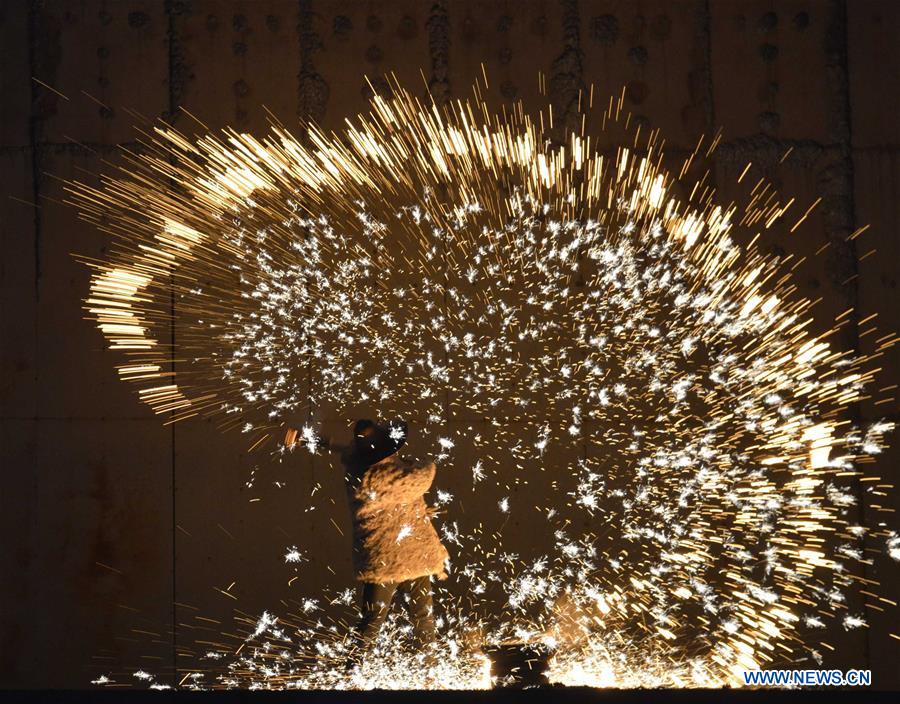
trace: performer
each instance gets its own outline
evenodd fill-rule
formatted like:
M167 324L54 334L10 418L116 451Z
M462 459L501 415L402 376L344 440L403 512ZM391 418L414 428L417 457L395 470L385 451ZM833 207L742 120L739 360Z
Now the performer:
M363 582L361 617L355 629L354 651L364 650L374 640L386 618L395 594L400 592L408 606L418 646L423 647L435 641L436 632L433 613L431 578L446 579L445 562L449 556L431 522L433 512L425 503L424 496L432 484L436 471L435 463L416 464L401 458L397 453L406 443L408 428L404 422L381 425L365 419L356 422L351 443L343 447L326 442L322 443L333 451L340 451L353 525L353 561L356 579ZM289 429L284 442L289 446L296 441L296 431Z

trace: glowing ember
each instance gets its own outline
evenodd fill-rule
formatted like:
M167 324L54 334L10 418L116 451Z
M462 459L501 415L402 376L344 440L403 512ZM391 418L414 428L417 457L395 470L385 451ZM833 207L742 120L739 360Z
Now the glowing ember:
M738 671L817 656L818 636L806 644L802 635L836 615L845 628L865 627L865 619L846 609L865 535L882 537L895 560L900 554L897 533L855 524L859 460L880 451L889 423L856 428L847 411L873 377L874 359L831 347L832 332L813 334L810 301L798 297L785 262L757 251L756 238L767 229L794 228L803 221L759 182L743 207L717 205L702 164L711 151L700 143L674 177L664 169L659 134L630 129L620 101L586 114L580 132L561 135L548 112L533 120L518 106L498 117L478 99L438 110L394 86L392 99L374 98L371 114L331 137L311 125L299 140L277 125L264 140L231 131L194 142L167 128L130 159L129 171L95 189L74 182L68 189L83 215L115 238L109 262L96 263L86 309L124 362L117 370L153 409L177 421L207 414L284 459L276 441L292 418L354 417L360 401L387 418L406 418L454 485L441 487L442 535L454 547L453 574L437 595L443 611L438 657L409 649L403 619L393 617L378 642L378 654L353 671L345 668L350 591L329 601L348 612L340 622L310 598L296 619L265 614L243 627L247 639L205 653L227 669L209 680L185 670L181 686L475 688L491 685L485 643L540 643L552 649L548 678L557 683L599 686L685 686L735 684ZM458 512L463 482L477 486L491 515ZM525 524L533 538L533 554L509 553L505 536ZM300 444L315 453L321 430L310 420L300 430ZM526 483L546 504L516 499L516 488ZM302 546L288 549L286 563L306 561ZM897 340L888 334L879 339L875 357Z

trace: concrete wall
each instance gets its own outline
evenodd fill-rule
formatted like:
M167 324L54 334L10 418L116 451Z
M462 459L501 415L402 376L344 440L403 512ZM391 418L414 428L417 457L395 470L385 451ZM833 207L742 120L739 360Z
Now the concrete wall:
M26 0L0 3L0 315L0 426L2 566L0 570L0 686L80 687L118 662L143 663L147 670L171 670L175 648L202 625L195 616L226 615L236 606L249 613L290 598L290 571L278 569L286 545L304 546L312 554L298 587L350 582L349 562L344 539L326 517L346 525L339 486L325 465L308 460L291 467L291 492L264 489L264 502L250 503L245 483L257 458L245 455L242 436L220 436L204 422L164 428L115 377L112 359L80 310L89 274L69 253L103 256L105 241L61 204L61 178L90 180L137 138L135 128L159 117L191 131L185 108L211 128L265 129L264 105L289 126L297 116L313 116L332 128L365 105L365 76L393 70L406 85L419 86L424 78L441 99L466 96L482 64L506 97L537 101L537 73L545 73L559 114L571 114L579 87L593 82L599 95L625 90L629 109L663 131L671 150L691 149L699 134L725 128L715 176L724 194L748 161L800 201L825 200L801 235L771 244L783 252L811 253L830 240L832 254L809 261L798 274L802 294L823 298L822 318L858 304L861 318L878 311L883 328L900 330L897 296L900 141L900 4L867 0L607 0L271 0L226 2L211 0ZM843 649L830 662L841 667L872 667L878 687L900 687L896 610L872 615L870 629L836 639ZM898 597L898 565L876 557L866 576L882 580L887 598ZM327 487L318 515L303 512L302 488L318 478ZM875 471L890 482L900 452L882 455ZM885 360L884 385L899 381L897 351ZM897 409L862 405L862 416L896 418ZM853 329L843 342L868 350L873 341ZM850 248L842 241L863 222L873 227Z

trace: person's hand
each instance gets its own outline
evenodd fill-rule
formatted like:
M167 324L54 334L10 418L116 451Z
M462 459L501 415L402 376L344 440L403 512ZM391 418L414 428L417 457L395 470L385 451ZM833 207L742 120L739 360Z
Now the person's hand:
M292 427L287 427L283 443L286 449L292 449L297 443L301 433L296 429ZM330 438L323 436L316 438L315 447L315 451L327 450L331 449L331 443Z

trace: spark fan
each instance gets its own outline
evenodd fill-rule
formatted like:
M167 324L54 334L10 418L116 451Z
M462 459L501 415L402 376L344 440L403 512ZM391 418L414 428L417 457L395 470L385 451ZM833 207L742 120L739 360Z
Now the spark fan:
M110 234L115 245L107 261L95 262L86 310L122 360L117 371L166 422L208 416L248 434L248 445L283 455L277 441L287 424L300 424L312 451L323 420L375 415L408 419L458 491L472 485L495 503L490 515L464 516L450 491L439 491L445 540L454 544L453 576L442 592L450 624L443 644L466 666L441 675L443 686L471 686L481 668L466 630L479 632L478 642L538 641L553 649L551 677L563 683L605 685L711 685L736 682L737 672L818 653L803 640L831 614L850 629L865 622L846 608L866 533L897 541L889 529L856 524L858 461L880 451L889 423L857 428L848 411L874 377L873 359L896 340L887 334L872 357L832 347L829 332L814 335L810 301L798 296L785 263L756 249L759 234L803 221L773 196L723 208L709 184L704 141L679 165L666 159L660 134L634 127L619 100L595 110L588 103L578 132L555 126L551 110L530 118L521 104L495 115L476 88L474 99L440 108L393 85L390 96L374 96L370 111L334 135L305 124L299 137L277 124L265 138L228 131L195 140L160 127L128 156L125 171L95 188L72 182L68 191L83 216ZM304 675L251 667L244 674L281 686L367 686L332 669ZM535 534L529 555L509 536L509 519L520 514ZM403 667L393 655L368 684L403 686ZM517 488L528 485L542 501L519 506Z

